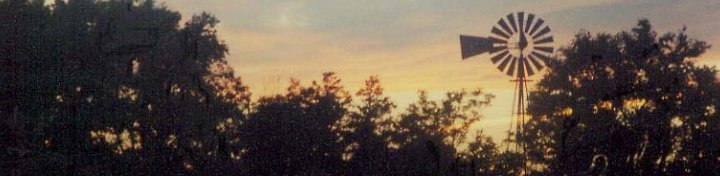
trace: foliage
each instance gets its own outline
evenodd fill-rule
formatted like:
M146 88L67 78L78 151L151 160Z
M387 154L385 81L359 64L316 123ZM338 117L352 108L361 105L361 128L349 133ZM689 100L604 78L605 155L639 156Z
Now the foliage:
M196 16L179 28L180 14L154 5L153 1L138 2L127 0L106 1L84 0L57 1L51 6L44 6L42 1L0 0L0 13L2 17L0 53L2 57L2 112L5 125L23 127L9 130L10 135L3 135L3 141L16 146L4 147L12 159L3 161L3 167L7 173L30 174L88 175L96 172L121 173L132 170L138 173L174 174L184 172L190 168L213 168L216 157L227 155L218 145L229 142L216 127L221 122L231 119L242 119L244 115L239 107L248 104L249 92L230 71L210 68L226 65L224 58L227 48L216 36L213 27L219 21L205 13Z
M470 126L481 118L480 109L488 105L493 96L479 90L469 91L447 92L445 99L438 101L430 101L425 92L421 90L418 102L409 105L405 113L401 114L400 119L394 123L395 134L391 136L393 142L400 146L391 157L396 157L393 166L396 175L440 175L444 173L457 172L458 168L451 165L460 163L460 157L457 148L466 141Z
M313 82L311 87L302 87L298 81L294 79L285 96L268 97L260 99L254 112L249 117L240 138L246 146L246 151L243 155L244 162L251 175L338 175L341 168L341 161L342 147L338 142L339 132L335 126L346 113L350 99L348 93L342 89L339 79L332 73L325 73L322 83Z
M577 34L572 44L562 50L563 58L554 60L549 64L550 71L538 85L538 90L531 93L529 111L534 118L526 125L524 135L532 161L545 167L549 173L557 174L660 175L717 175L718 167L717 133L718 125L716 112L720 87L716 78L717 69L711 67L697 66L690 59L700 55L710 47L704 42L688 38L683 29L678 33L668 33L658 37L647 20L640 20L637 26L630 31L614 35L582 33Z

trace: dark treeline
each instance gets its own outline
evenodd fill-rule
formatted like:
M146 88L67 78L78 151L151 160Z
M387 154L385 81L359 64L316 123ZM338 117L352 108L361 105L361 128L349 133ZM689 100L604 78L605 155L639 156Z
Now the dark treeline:
M305 84L293 79L285 93L251 99L250 91L233 72L226 62L227 46L216 36L215 25L220 21L208 13L197 14L181 25L179 13L157 5L154 1L112 0L58 0L48 7L42 0L0 0L0 167L0 175L519 175L525 173L532 175L720 175L720 125L717 112L720 95L715 68L695 66L689 58L700 56L709 46L701 41L690 39L682 31L658 36L646 20L641 20L634 29L614 35L579 33L559 58L547 58L549 70L530 97L529 111L533 117L525 127L525 133L517 134L517 141L526 144L528 157L525 165L521 153L507 152L480 131L471 131L469 127L482 118L482 108L490 105L493 96L480 90L448 92L442 100L431 100L421 91L417 101L396 113L396 105L385 95L379 79L373 76L356 92L349 92L335 73L325 73L320 80Z
M85 0L56 1L52 6L44 6L42 1L0 0L0 37L1 74L0 105L2 146L0 172L12 175L132 175L141 174L164 175L191 174L268 175L440 175L450 173L477 173L495 174L514 171L508 167L502 171L487 161L500 157L491 141L480 133L481 142L465 141L473 134L467 129L482 116L478 109L489 105L492 96L479 91L451 91L444 100L430 101L424 94L401 115L391 118L395 105L385 96L379 80L372 76L358 92L351 93L344 89L338 76L327 72L320 81L304 86L294 79L284 94L263 97L251 102L249 89L235 76L225 60L227 46L217 37L214 27L219 21L207 13L194 16L180 26L180 13L156 6L154 1L107 1ZM458 146L469 143L474 146L471 150L459 151Z

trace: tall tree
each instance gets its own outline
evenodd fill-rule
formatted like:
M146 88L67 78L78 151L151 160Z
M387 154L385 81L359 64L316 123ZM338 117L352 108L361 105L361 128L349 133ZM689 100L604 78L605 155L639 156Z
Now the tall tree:
M528 110L533 117L526 125L521 139L525 139L532 161L552 174L665 175L716 175L718 170L718 152L716 143L718 126L716 113L720 87L716 78L717 69L704 66L696 66L690 58L699 56L710 47L704 42L688 38L683 29L678 33L668 33L658 37L647 20L640 20L632 30L614 35L604 34L592 35L588 32L578 33L570 45L562 49L562 59L552 59L549 64L550 72L537 84L537 90L531 93Z
M40 84L48 75L46 70L53 70L47 64L48 47L43 36L44 29L49 26L51 10L43 5L43 1L11 0L2 0L0 4L0 148L0 172L12 175L28 174L33 170L39 170L43 168L56 169L62 163L62 159L46 150L43 144L44 136L49 134L42 130L47 123L40 115L48 112L45 108L51 105L49 101L54 97L42 96L52 94L52 90L47 90L54 85ZM60 174L55 172L50 174Z
M389 146L391 121L390 114L396 106L388 97L383 95L383 88L377 76L371 76L365 83L364 87L357 91L355 95L360 99L361 103L354 106L355 110L348 115L342 125L343 134L342 138L345 145L344 159L348 161L348 167L350 171L346 175L386 175L390 174L389 167L390 160L389 155L390 150Z
M19 160L9 165L25 166L18 174L82 175L123 173L129 170L138 173L179 174L214 168L218 157L230 162L232 140L218 125L229 121L236 123L245 117L242 108L250 102L248 90L229 69L214 69L226 66L225 55L228 48L217 37L215 27L219 20L206 13L195 16L183 26L178 26L180 13L156 6L154 1L112 0L108 1L86 0L57 1L51 6L45 6L43 1L8 0L0 2L1 61L3 67L0 94L2 101L3 124L23 127L8 133L26 140L17 149L31 148L30 153L25 152L21 155L11 154Z

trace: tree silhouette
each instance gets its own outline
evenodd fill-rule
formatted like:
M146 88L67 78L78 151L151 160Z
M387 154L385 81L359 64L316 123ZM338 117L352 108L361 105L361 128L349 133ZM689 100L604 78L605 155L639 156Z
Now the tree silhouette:
M0 46L2 54L2 107L4 126L16 126L22 128L7 128L2 141L6 144L21 139L14 147L5 147L13 160L3 161L3 169L11 168L7 173L37 175L74 175L117 174L126 172L168 174L185 173L218 166L216 158L229 156L229 149L219 149L220 144L229 143L232 139L222 137L225 132L217 129L217 125L230 119L244 119L242 107L249 103L247 88L228 70L213 70L213 67L227 67L224 58L227 48L216 36L214 27L218 20L206 13L194 17L182 27L178 27L179 13L155 6L154 1L137 2L126 0L103 1L85 0L56 1L52 6L44 6L42 1L9 0L0 2L2 42Z
M531 161L545 168L547 172L556 175L566 174L619 175L717 175L718 155L715 131L719 123L715 122L719 89L715 68L696 66L690 59L700 55L710 47L704 42L688 38L683 29L678 33L668 33L658 37L647 20L640 20L637 26L630 31L612 35L602 33L593 36L588 32L578 33L570 45L562 49L562 59L553 59L549 65L550 71L538 84L537 90L531 93L528 110L533 117L525 126L526 131L521 135L527 144Z
M425 92L421 91L417 102L409 105L407 109L394 124L394 132L391 137L393 143L400 147L391 154L393 171L393 175L437 175L450 174L456 171L451 168L451 164L458 164L459 151L457 149L461 144L465 143L470 126L481 118L480 109L488 105L494 96L489 94L484 94L482 90L468 91L462 91L448 92L445 99L438 101L429 100Z
M390 160L389 156L390 150L389 145L390 141L391 122L390 113L396 106L388 97L383 95L383 89L377 76L373 76L365 81L365 86L358 91L355 95L361 98L361 104L354 106L356 110L350 113L346 118L342 125L345 148L345 160L349 160L348 167L350 171L345 175L387 175L390 173L389 166Z
M334 73L325 73L321 83L314 82L308 87L302 87L298 81L293 79L285 95L279 95L261 98L253 113L248 117L241 139L246 146L243 161L247 168L250 175L336 175L341 173L343 147L339 142L340 132L337 126L342 118L348 113L347 109L351 100L348 92L344 90Z

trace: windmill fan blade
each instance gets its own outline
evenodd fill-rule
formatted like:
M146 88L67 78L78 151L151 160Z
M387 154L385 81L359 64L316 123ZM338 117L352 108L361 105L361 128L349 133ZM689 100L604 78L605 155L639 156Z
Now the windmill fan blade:
M525 18L524 12L519 12L518 14L518 18L519 32L523 32L525 31L524 28L524 16Z
M499 61L507 55L509 54L509 51L506 50L498 54L491 58L491 60L493 63L497 63Z
M507 40L503 39L496 38L491 36L492 37L488 37L489 40L494 44L500 44L507 43Z
M511 12L511 14L507 15L508 21L510 24L514 32L515 32L519 31L517 29L517 24L515 20L514 16Z
M529 55L528 57L533 66L539 71L543 69L544 67L533 55Z
M548 64L550 62L550 58L537 52L533 51L531 53L532 55L541 59L543 63Z
M524 32L527 33L528 33L528 32L531 27L531 23L532 25L535 17L535 15L533 14L529 14L528 17L527 22L525 26Z
M493 53L495 53L503 50L507 50L509 48L506 46L495 46L491 48L489 52L492 54Z
M548 37L537 41L536 40L534 44L542 44L549 43L554 41L552 36L550 36Z
M498 22L498 23L501 27L502 28L503 28L506 33L510 35L514 34L513 30L509 28L509 27L505 21L506 20L500 19Z
M522 61L528 77L534 75L535 73L535 72L528 61L529 59L527 57L523 57Z
M546 26L545 28L538 33L533 36L533 39L536 39L550 32L550 28Z
M495 27L493 27L491 31L492 33L502 37L506 39L510 38L510 36L499 29Z
M534 46L534 49L537 50L549 53L552 53L553 51L553 47L538 46Z
M544 24L544 20L540 19L538 19L534 26L532 28L529 33L530 35L534 35L534 34L539 27Z
M509 55L507 55L497 67L500 71L504 71L512 58L514 58L513 56Z
M462 35L460 35L461 52L462 58L463 60L473 56L481 54L490 51L493 47L493 40L487 38L481 37Z
M510 76L515 76L515 69L517 66L516 61L517 63L517 58L515 57L513 57L511 62L507 70L507 75Z

